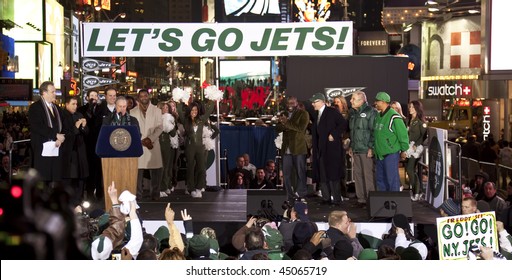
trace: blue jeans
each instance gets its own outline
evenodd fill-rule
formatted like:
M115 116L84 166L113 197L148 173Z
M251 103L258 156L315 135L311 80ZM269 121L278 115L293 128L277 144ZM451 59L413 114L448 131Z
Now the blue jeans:
M283 154L283 167L284 187L287 193L287 198L292 199L296 190L300 197L304 197L307 195L306 176L306 155L301 155ZM292 177L294 169L296 176L296 182L295 191L292 187Z
M400 184L399 171L398 167L400 158L400 154L398 151L397 153L389 154L385 156L382 160L376 159L376 175L377 191L400 191Z

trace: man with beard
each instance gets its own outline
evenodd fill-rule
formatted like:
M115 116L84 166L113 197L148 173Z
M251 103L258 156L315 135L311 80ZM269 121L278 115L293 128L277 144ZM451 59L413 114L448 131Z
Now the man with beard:
M138 200L142 199L143 191L143 170L148 168L151 179L150 194L151 200L158 200L160 196L160 184L162 176L162 170L163 164L159 139L159 137L163 130L163 125L161 115L161 110L156 106L151 104L148 90L144 89L141 89L138 94L138 106L132 109L130 114L139 121L143 150L143 155L138 158L137 195Z
M283 132L282 150L283 158L283 166L284 186L286 190L288 200L293 201L297 198L295 192L300 199L307 195L306 176L306 158L307 154L306 135L306 129L309 123L309 115L307 111L298 108L298 101L296 97L290 96L287 102L287 112L279 118L279 122L277 126L277 132ZM295 178L295 186L292 186L293 175Z

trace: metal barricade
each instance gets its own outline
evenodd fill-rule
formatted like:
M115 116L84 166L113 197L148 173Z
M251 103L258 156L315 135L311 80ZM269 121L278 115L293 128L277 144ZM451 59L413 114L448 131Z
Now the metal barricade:
M461 145L455 142L449 141L444 141L445 149L447 156L450 150L451 160L451 165L447 171L445 182L446 190L449 191L449 185L451 182L454 186L454 201L461 202L463 194L461 177L462 173L461 158ZM445 193L445 196L448 197L448 193ZM451 152L455 149L454 153Z
M277 148L276 153L275 161L277 178L277 183L275 187L278 189L282 189L283 187L283 181L281 180L282 176L281 177L282 161L281 150ZM284 181L284 178L283 179Z
M223 177L221 174L220 187L226 189L230 188L229 187L228 185L229 179L229 175L228 156L227 152L228 153L227 149L224 149L223 154L223 156L219 158L220 163L219 166L223 166L224 168L224 172Z
M498 164L498 170L499 178L496 182L496 184L499 188L504 189L506 190L507 184L507 176L512 182L512 167L503 165L502 164Z
M491 162L493 163L480 161L480 169L484 172L486 172L489 176L488 181L490 181L496 183L498 178L497 164L493 162Z
M20 143L28 142L32 141L29 139L25 139L21 140L13 141L9 150L9 184L12 180L12 153L14 146Z

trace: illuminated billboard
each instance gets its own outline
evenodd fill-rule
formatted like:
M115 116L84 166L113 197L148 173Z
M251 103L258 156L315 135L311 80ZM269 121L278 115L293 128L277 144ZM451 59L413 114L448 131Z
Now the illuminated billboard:
M508 0L493 0L491 3L491 17L490 48L490 70L508 70L508 71L512 70L512 60L510 55L509 42L510 27L508 24L510 16L510 11L512 8L512 1Z
M18 41L44 41L43 8L43 0L25 0L23 1L14 1L14 18L13 20L15 24L14 28L8 30L4 30L4 34Z
M315 22L336 21L340 20L341 10L341 5L340 1L332 0L315 0L311 1L301 0L293 1L292 12L293 22Z
M41 61L40 68L42 64L47 69L49 63L52 75L50 75L54 83L56 88L60 88L60 81L63 75L63 67L65 63L64 38L65 38L64 29L64 11L63 6L59 4L56 0L46 0L46 12L45 16L46 28L46 41L50 43L52 47L49 61L47 56ZM42 76L46 81L47 77ZM59 63L62 67L58 68Z

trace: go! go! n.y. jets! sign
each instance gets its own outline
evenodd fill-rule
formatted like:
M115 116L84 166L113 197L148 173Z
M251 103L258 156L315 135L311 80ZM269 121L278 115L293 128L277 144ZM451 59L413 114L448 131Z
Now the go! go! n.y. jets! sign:
M352 22L316 22L313 23L180 23L84 23L82 33L83 39L82 56L89 57L129 56L133 57L192 56L282 56L353 55L353 37Z

